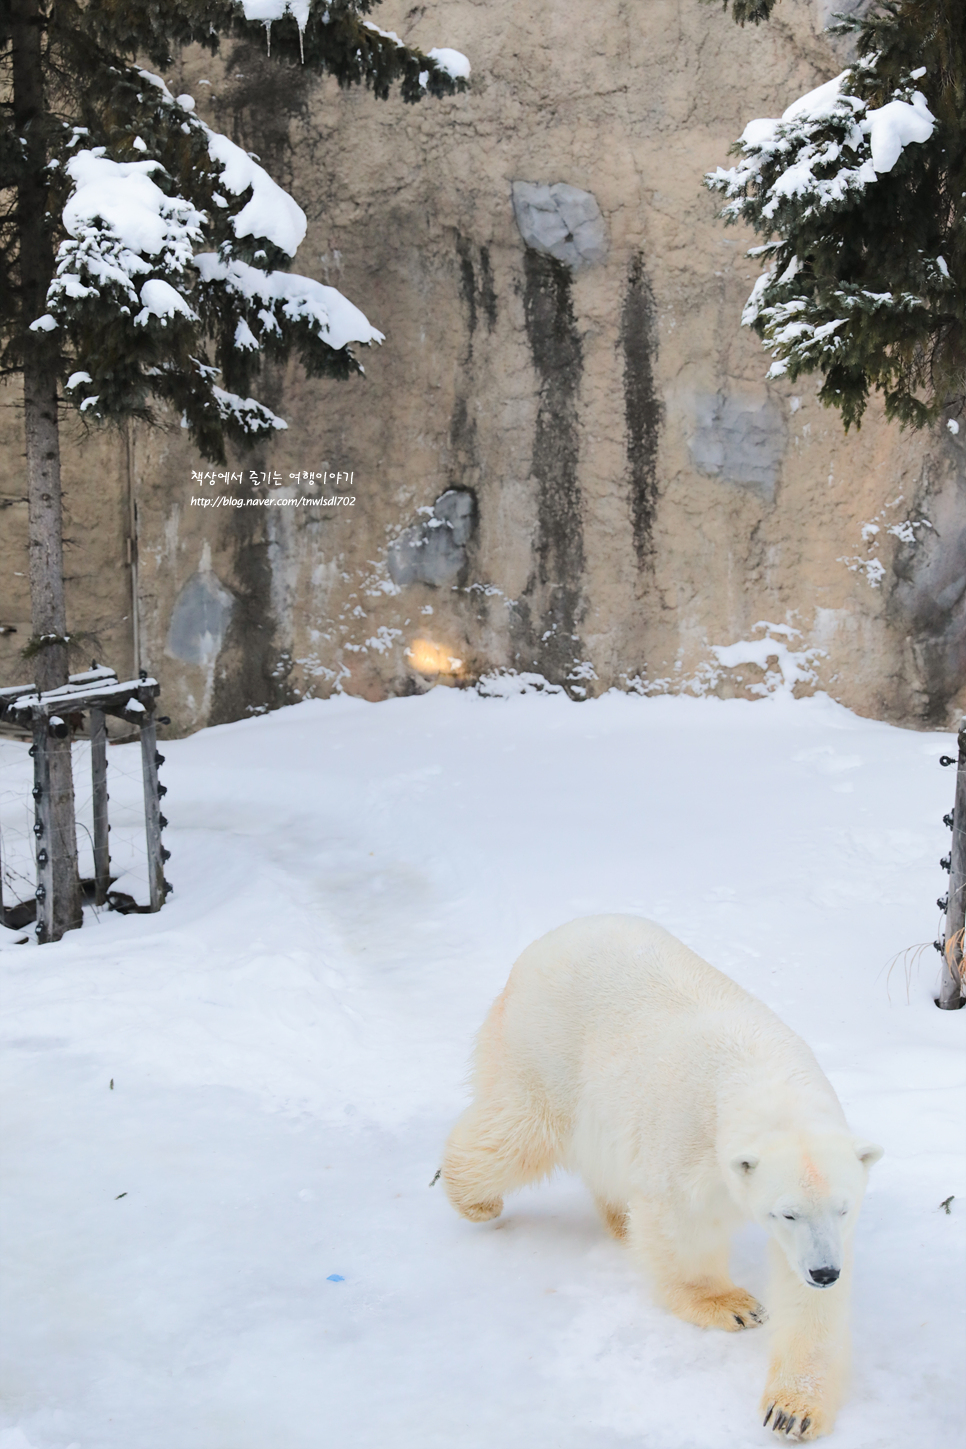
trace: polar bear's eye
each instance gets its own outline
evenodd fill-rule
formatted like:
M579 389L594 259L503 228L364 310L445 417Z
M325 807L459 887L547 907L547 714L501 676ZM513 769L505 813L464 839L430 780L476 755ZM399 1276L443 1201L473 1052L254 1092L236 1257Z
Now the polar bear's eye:
M782 1214L786 1220L793 1221L797 1219L797 1215L788 1213Z

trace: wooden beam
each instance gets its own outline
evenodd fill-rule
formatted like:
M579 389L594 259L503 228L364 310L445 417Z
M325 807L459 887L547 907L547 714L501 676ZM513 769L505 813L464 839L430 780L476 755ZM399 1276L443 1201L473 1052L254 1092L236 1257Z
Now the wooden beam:
M99 708L137 724L148 710L154 708L154 701L161 691L157 681L148 678L86 686L70 686L41 693L29 692L12 699L0 700L2 716L17 723L28 724L40 716L61 715Z
M102 667L69 676L68 687L82 688L101 682L116 682L117 676L115 671L107 667ZM0 687L0 709L3 704L37 692L35 683L30 682L20 685Z

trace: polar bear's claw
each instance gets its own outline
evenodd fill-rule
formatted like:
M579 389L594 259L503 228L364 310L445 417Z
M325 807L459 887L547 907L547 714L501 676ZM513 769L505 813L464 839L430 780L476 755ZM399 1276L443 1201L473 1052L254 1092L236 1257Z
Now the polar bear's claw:
M816 1426L813 1430L814 1416L809 1413L802 1414L793 1410L784 1409L772 1402L767 1408L763 1422L764 1427L770 1427L775 1432L800 1442L814 1438L821 1430Z

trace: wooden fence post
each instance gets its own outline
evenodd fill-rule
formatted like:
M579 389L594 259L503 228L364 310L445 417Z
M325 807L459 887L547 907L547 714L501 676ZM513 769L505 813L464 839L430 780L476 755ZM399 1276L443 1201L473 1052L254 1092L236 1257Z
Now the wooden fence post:
M51 835L51 801L49 747L49 726L46 714L39 712L32 721L34 770L33 796L35 803L35 823L33 828L36 847L36 934L41 944L51 941L54 899L53 849Z
M145 711L144 720L140 727L140 736L144 790L145 820L150 900L150 910L154 912L161 910L165 897L164 860L161 838L160 809L160 791L158 777L158 766L162 759L157 750L155 714L152 701L151 708Z
M92 707L90 711L90 726L93 814L93 843L95 886L94 905L101 906L106 904L110 881L110 863L108 821L107 750L106 717L103 709Z
M955 1010L963 1005L964 920L966 916L966 718L963 718L958 734L958 756L954 807L952 821L952 841L949 859L950 863L943 954L942 980L938 1005L945 1010Z

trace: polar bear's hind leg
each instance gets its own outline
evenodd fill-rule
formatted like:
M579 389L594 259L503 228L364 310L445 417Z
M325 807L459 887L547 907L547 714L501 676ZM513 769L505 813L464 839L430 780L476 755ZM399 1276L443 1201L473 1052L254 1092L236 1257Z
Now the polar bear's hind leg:
M626 1205L616 1205L605 1199L598 1196L595 1201L598 1212L605 1226L610 1234L619 1241L623 1241L627 1239L628 1213Z
M561 1158L561 1139L548 1113L533 1102L505 1096L502 1100L476 1101L460 1118L449 1137L444 1154L442 1180L451 1203L465 1217L473 1221L485 1221L501 1215L504 1195L550 1174Z

